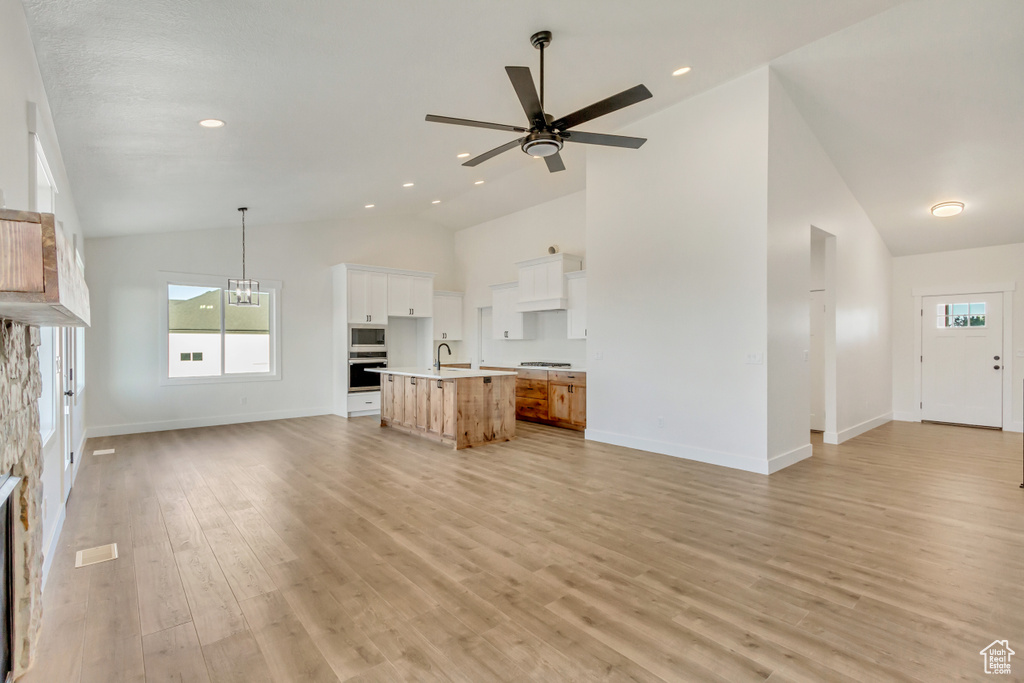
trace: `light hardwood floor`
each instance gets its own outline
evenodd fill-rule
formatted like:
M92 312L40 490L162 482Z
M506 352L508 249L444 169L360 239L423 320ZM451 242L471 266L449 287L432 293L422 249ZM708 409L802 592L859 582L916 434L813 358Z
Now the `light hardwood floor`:
M89 440L89 449L116 448L115 455L86 455L46 590L40 656L24 683L151 681L217 682L338 681L928 681L984 679L980 650L998 637L1024 652L1024 490L1020 489L1021 435L934 425L891 423L839 447L815 444L813 458L768 477L583 441L578 433L521 422L516 441L459 452L379 427L375 419L312 418ZM116 561L75 570L74 551L116 540L121 553Z

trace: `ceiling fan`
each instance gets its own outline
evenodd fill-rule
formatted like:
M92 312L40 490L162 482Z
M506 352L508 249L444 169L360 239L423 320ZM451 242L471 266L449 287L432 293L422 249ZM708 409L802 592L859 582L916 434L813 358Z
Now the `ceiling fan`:
M492 129L527 134L522 137L502 145L465 162L464 166L473 167L517 146L532 157L543 157L550 173L561 171L566 169L559 153L564 142L569 142L629 148L636 149L643 145L647 139L570 130L578 125L652 97L650 92L643 83L557 119L544 112L544 49L551 43L552 35L550 31L540 31L531 36L531 44L540 51L540 87L539 98L529 67L505 66L506 71L527 116L529 127L517 126L427 114L426 121Z

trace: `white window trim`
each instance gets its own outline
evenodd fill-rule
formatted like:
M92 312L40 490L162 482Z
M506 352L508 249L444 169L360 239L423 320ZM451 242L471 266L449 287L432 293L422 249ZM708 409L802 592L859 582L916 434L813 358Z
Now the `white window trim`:
M40 175L44 175L51 189L51 198L52 213L56 214L57 197L59 190L47 159L40 137L37 133L32 133L36 155L31 161L30 196L30 202L33 207L33 211L39 211L38 183Z
M40 335L47 333L42 331L46 329L51 336L50 340L52 353L49 363L53 369L53 374L51 378L51 404L50 408L53 424L48 432L40 434L42 449L48 448L58 433L59 411L59 402L56 396L59 394L57 382L60 370L57 366L57 350L56 345L58 341L56 331L60 328L48 327L40 327ZM36 350L37 356L41 366L44 361L39 349Z
M270 323L272 331L270 342L271 371L267 373L257 373L235 374L201 377L189 377L175 378L169 377L168 337L169 333L169 310L167 294L168 285L178 285L226 288L228 277L196 274L168 272L160 271L158 280L160 307L160 373L158 380L160 386L166 386L276 381L282 379L280 306L282 286L281 281L260 279L260 291L269 293L271 300L271 319Z

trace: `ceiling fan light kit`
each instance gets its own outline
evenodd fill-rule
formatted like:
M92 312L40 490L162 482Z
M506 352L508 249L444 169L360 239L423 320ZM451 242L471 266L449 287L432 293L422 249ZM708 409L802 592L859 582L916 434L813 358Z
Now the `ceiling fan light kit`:
M647 141L643 138L601 134L570 130L576 126L652 97L650 92L643 83L557 119L544 111L544 51L552 39L551 31L539 31L531 36L531 44L540 51L540 88L538 92L529 68L520 66L507 66L506 71L527 116L529 127L486 122L427 114L426 121L522 133L526 135L468 160L462 165L473 167L517 146L530 156L544 159L550 173L566 169L559 154L565 142L638 149Z

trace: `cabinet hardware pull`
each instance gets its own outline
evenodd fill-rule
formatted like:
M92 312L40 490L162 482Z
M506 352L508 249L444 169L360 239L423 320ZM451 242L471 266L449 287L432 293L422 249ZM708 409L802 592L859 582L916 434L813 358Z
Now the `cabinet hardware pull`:
M483 379L483 383L486 384L490 384L492 380L492 378L490 377L484 377Z
M438 388L442 388L442 380L438 379L437 382L437 386Z

